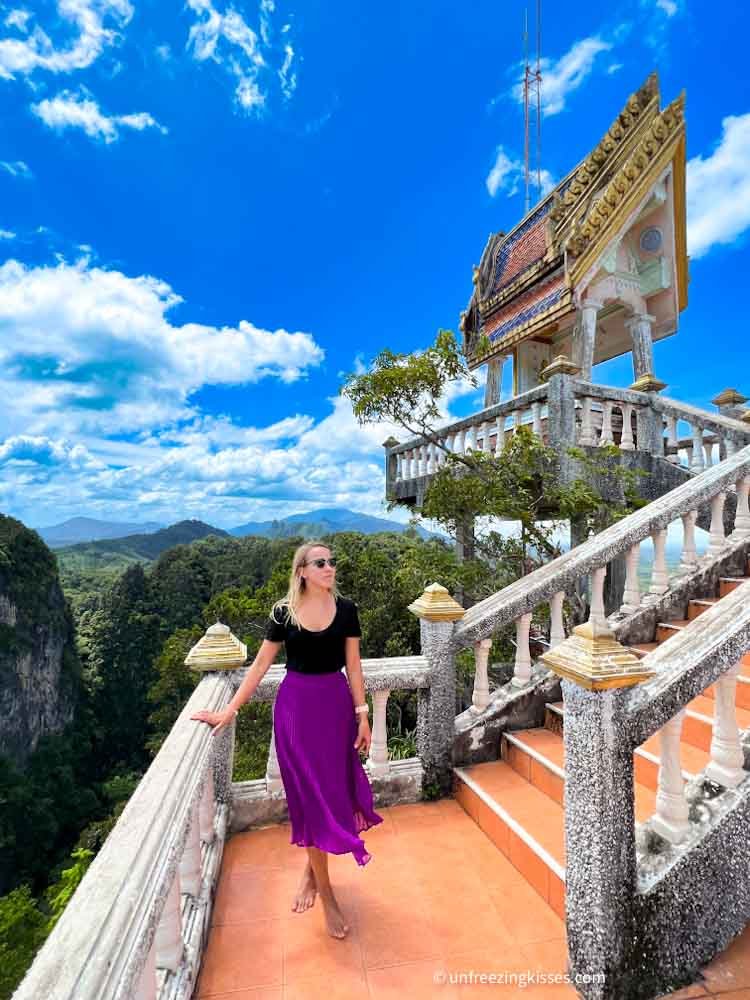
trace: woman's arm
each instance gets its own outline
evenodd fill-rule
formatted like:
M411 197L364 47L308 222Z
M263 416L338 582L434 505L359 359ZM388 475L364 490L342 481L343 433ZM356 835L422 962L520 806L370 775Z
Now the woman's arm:
M345 640L346 668L353 699L353 707L367 703L360 655L360 638L348 636ZM371 740L369 720L367 713L360 713L359 718L359 731L354 746L365 752L369 752Z
M231 700L223 711L218 713L202 710L191 716L193 720L206 722L213 726L215 733L231 722L240 707L251 698L269 668L274 661L282 643L265 639L262 643L254 660L241 684Z

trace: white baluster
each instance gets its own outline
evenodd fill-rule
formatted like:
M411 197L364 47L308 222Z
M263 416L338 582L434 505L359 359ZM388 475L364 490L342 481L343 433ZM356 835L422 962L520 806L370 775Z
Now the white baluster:
M623 594L623 601L620 611L625 614L634 613L641 605L641 597L638 573L640 550L640 543L636 543L628 551L626 557L626 579Z
M535 436L542 438L542 402L534 402L531 407L532 413L532 430Z
M190 826L184 850L179 866L179 873L182 891L194 897L199 897L201 885L201 847L199 817L199 803L197 799L190 813Z
M514 670L514 675L512 679L512 685L519 687L524 686L531 679L531 663L529 643L529 636L532 614L528 613L521 616L516 622L516 650Z
M176 872L163 907L162 914L155 933L155 941L156 953L155 960L157 968L166 969L172 972L177 972L181 962L184 951L184 943L182 934L180 901L180 887L179 874Z
M709 538L707 554L713 554L717 553L723 549L726 543L723 515L723 511L726 498L726 493L722 491L715 496L711 502L711 520L709 532Z
M505 416L498 416L496 423L496 433L495 456L499 456L502 452L504 446L505 428Z
M453 433L449 433L446 437L445 441L445 445L448 452L453 452L455 443L455 436ZM447 454L445 458L447 461Z
M728 458L732 457L737 452L739 447L736 441L732 438L727 436L723 440L725 455Z
M682 515L683 531L683 540L681 558L678 571L682 573L692 572L698 564L698 559L695 540L695 527L698 515L698 511L692 511Z
M492 641L490 637L479 641L474 644L475 668L474 686L470 710L476 714L480 713L486 708L490 701L488 670L488 660Z
M699 472L703 471L704 465L703 440L703 431L701 427L694 425L691 428L693 442L692 447L692 452L690 468L695 472Z
M635 447L632 429L632 420L633 404L625 403L621 405L622 419L622 426L620 446L620 451L632 451Z
M518 407L513 413L513 419L514 429L519 429L522 423L523 409Z
M455 451L459 455L464 455L466 450L466 428L461 428L457 434Z
M555 593L549 601L550 611L550 629L549 648L553 649L558 645L565 640L565 636L563 614L564 592L560 591Z
M134 1000L155 1000L157 994L156 971L156 950L154 941L151 946L144 966L135 989Z
M713 448L714 446L712 441L704 441L705 463L705 468L710 468L713 464Z
M581 418L581 422L579 438L579 444L583 446L594 446L596 442L593 425L592 414L592 397L584 396L582 400Z
M593 570L591 574L591 604L590 608L589 621L592 625L606 627L607 623L606 618L604 600L604 586L606 574L606 566Z
M739 661L721 676L715 684L715 711L712 738L710 750L711 759L705 773L709 779L726 788L736 787L748 775L744 768L744 755L740 739L736 708L736 693L737 677L742 666Z
M672 415L667 415L666 419L667 435L667 460L674 464L680 464L680 460L678 452L677 425L677 417Z
M403 473L403 457L401 453L396 454L396 481L400 481L404 478Z
M427 446L427 470L428 474L432 474L436 471L437 465L436 446L433 442L429 442Z
M266 790L270 793L280 790L283 786L276 750L275 743L274 731L272 726L266 770ZM275 711L275 703L272 707L272 712Z
M213 843L216 834L215 825L216 807L213 776L212 770L209 769L205 783L199 809L199 821L200 839L205 843Z
M733 535L743 537L750 535L750 508L748 499L750 492L750 476L745 476L736 483L737 499L736 512Z
M371 775L384 775L390 771L390 764L388 756L386 718L388 697L390 693L389 689L372 691L373 709L373 717L372 738L367 763L367 769Z
M684 708L660 729L660 763L658 775L658 788L656 800L656 812L651 821L652 829L673 844L678 844L683 840L689 829L689 808L684 793L684 781L682 775L680 757L680 746L681 730L685 713Z
M473 424L469 427L466 444L466 450L477 451L477 426Z
M667 528L657 530L651 534L654 550L654 558L649 594L658 596L666 592L669 588L669 578L666 560L666 552Z
M489 424L487 421L483 421L480 428L481 432L481 441L482 439L481 450L486 453L489 453Z

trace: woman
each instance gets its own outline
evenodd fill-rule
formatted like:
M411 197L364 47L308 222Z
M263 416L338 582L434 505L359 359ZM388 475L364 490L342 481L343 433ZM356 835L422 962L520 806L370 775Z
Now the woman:
M239 707L251 697L276 656L282 642L286 645L287 671L277 693L273 714L275 746L291 822L291 843L307 847L308 860L291 909L300 913L314 904L316 892L320 894L330 935L343 938L348 930L329 881L327 854L353 853L359 866L367 864L371 858L358 834L383 821L373 809L372 791L358 753L370 751L371 735L359 651L360 626L356 604L338 594L335 581L336 561L328 547L316 541L299 546L294 555L287 596L274 604L266 628L264 641L238 690L223 713L201 711L190 717L213 725L213 735L233 720ZM349 684L341 671L346 666Z

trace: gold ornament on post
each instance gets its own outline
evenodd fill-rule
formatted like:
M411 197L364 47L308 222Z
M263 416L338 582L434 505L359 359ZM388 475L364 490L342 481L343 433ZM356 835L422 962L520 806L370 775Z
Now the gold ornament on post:
M421 596L407 607L417 617L432 621L452 621L461 619L465 613L465 609L455 601L446 588L437 583L433 583L427 587Z
M219 622L209 627L201 639L190 649L185 660L185 665L196 671L215 671L236 669L244 665L247 659L247 646L234 636L229 627Z

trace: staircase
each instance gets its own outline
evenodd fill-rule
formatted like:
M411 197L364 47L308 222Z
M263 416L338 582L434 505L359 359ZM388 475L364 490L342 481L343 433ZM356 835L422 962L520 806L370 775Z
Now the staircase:
M561 919L565 920L565 768L563 734L565 710L563 701L545 705L544 727L502 733L497 761L454 768L453 790L456 800L533 888ZM680 757L683 778L686 782L703 772L709 762L715 711L715 688L713 684L687 704L681 732ZM655 734L638 747L634 755L634 795L636 824L642 824L655 814L661 757L660 734ZM641 658L666 643L706 611L750 578L750 557L743 576L723 577L718 580L718 592L689 600L686 619L658 622L653 643L633 644L629 648ZM740 731L750 730L750 652L742 656L736 691L736 716Z

